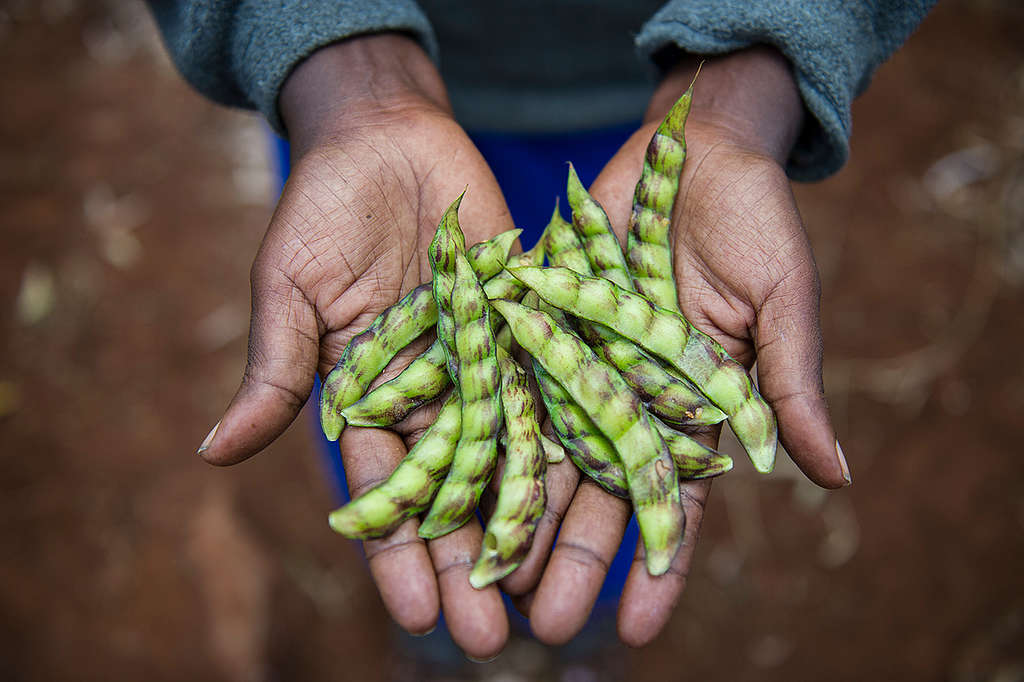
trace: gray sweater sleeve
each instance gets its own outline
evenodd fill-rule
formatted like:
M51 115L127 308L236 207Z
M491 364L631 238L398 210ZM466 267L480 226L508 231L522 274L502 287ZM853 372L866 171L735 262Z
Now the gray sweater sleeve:
M635 40L639 49L649 56L672 44L693 54L721 54L759 43L775 46L792 62L799 89L810 115L787 165L787 173L795 180L818 180L838 170L848 158L848 141L851 130L851 101L866 88L875 69L907 39L936 0L774 0L770 2L748 2L741 0L671 0L647 22Z
M320 47L353 35L386 31L400 31L412 35L437 60L438 50L433 31L425 15L413 0L282 0L275 2L260 0L148 0L173 61L189 82L205 95L223 104L258 109L278 132L284 131L277 107L277 96L290 71L303 59Z

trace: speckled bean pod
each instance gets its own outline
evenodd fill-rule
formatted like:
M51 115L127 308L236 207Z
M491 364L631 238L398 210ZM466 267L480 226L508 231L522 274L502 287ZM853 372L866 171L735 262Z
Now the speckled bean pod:
M626 261L637 291L645 295L660 307L679 311L678 298L674 274L671 232L671 218L678 191L680 174L686 157L684 129L692 98L693 84L689 88L670 110L656 131L647 148L641 177L635 188L633 204L627 234Z
M507 440L504 467L495 507L486 527L480 554L468 579L473 587L480 589L511 573L523 561L531 546L538 522L544 511L547 500L544 478L547 459L538 425L536 409L526 373L505 350L499 346L496 353L501 373L501 397Z
M626 290L605 279L581 276L566 268L521 267L509 270L550 304L581 318L604 324L671 365L689 379L716 405L728 415L730 426L758 471L767 473L772 470L777 444L777 428L774 414L757 391L743 367L736 362L712 339L693 327L679 314L657 306L643 296Z
M519 300L526 293L526 288L514 277L506 271L501 271L484 283L484 291L489 299L502 299ZM543 250L541 244L538 245L526 252L509 257L507 267L515 267L533 265L540 265L543 259Z
M466 256L473 270L481 282L485 282L502 272L504 267L510 264L510 250L516 240L522 232L518 227L501 233L488 240L472 245L466 249Z
M616 372L601 361L578 337L563 330L546 314L509 301L496 301L492 304L502 314L519 344L530 353L588 414L598 429L614 446L625 471L629 491L646 551L646 566L650 575L661 575L667 570L681 543L685 519L680 499L675 465L662 438L648 417L640 401Z
M677 431L652 415L651 420L665 441L676 465L680 479L685 480L701 479L717 476L732 469L733 463L731 457L708 447L684 433Z
M570 165L567 186L568 199L572 212L572 224L583 242L585 252L595 275L609 279L626 288L632 288L632 283L621 246L611 227L609 220L604 210L583 186L571 163Z
M558 463L564 460L566 455L565 451L560 443L548 437L542 433L541 438L542 446L545 452L546 460L548 464Z
M565 389L546 372L541 364L534 359L534 374L554 432L559 439L573 463L582 471L611 494L628 499L629 494L624 473L613 445L597 428L583 409L579 407Z
M404 419L417 408L436 399L451 383L446 356L440 340L436 340L429 348L414 359L412 363L395 377L370 391L350 406L342 410L342 414L352 425L381 427L394 425ZM495 274L483 284L489 298L507 298L518 300L527 290L523 284L509 273L503 271ZM538 265L543 257L543 250L538 246L526 252L508 257L507 266ZM500 323L500 316L492 315L492 329Z
M584 250L583 243L572 224L562 218L557 205L555 209L544 235L544 245L545 253L549 266L567 267L581 274L593 275L593 271L589 260Z
M437 398L447 388L451 386L451 378L448 372L444 350L440 342L436 340L429 348L414 359L400 374L365 394L362 398L343 410L342 415L351 425L384 427L393 425L403 420L416 408Z
M560 438L573 463L608 492L619 497L628 498L628 492L625 474L612 445L597 429L587 415L558 383L535 361L534 372L556 436ZM731 470L733 463L731 458L705 446L687 435L672 428L651 414L650 419L664 439L677 468L680 480L710 478Z
M342 353L337 364L323 381L320 404L321 427L328 440L337 440L346 423L339 411L360 398L370 383L400 350L422 333L436 320L437 309L430 293L429 285L422 285L410 292L397 303L380 314L366 330L352 338Z
M580 335L591 345L601 358L613 366L645 403L648 410L678 426L690 426L714 424L726 419L726 415L697 390L689 381L670 373L658 361L616 332L602 325L584 320L577 320L575 326ZM550 265L554 267L566 267L581 275L592 275L590 263L583 251L583 245L578 236L565 221L552 219L546 232L545 247Z
M417 287L404 296L399 302L382 312L366 329L351 340L342 353L336 365L324 380L320 398L320 417L322 430L329 440L337 440L347 423L340 411L362 397L367 387L401 349L432 326L437 321L437 309L432 294L431 283L426 283ZM508 253L520 230L509 230L470 249L475 270L481 279L491 279L503 269L508 259Z
M428 508L449 469L461 429L461 400L454 390L445 402L435 420L385 481L330 514L329 523L334 530L349 538L362 539L381 537L390 533L405 521Z
M482 492L494 470L497 456L497 440L503 424L500 389L500 372L496 355L496 344L489 317L489 305L482 288L461 251L454 254L455 277L451 299L455 357L458 363L458 388L463 402L462 429L451 468L419 530L421 538L436 538L458 528L471 518Z
M649 412L676 427L687 427L716 424L726 419L726 414L705 397L689 380L676 376L670 372L656 359L632 342L602 324L581 322L577 327L581 337L590 344L601 358L617 369L626 382L645 404Z
M455 346L455 335L456 325L452 308L452 296L456 286L456 257L465 252L465 239L458 222L458 209L464 194L458 197L447 209L437 228L428 250L428 257L432 274L432 288L433 298L437 307L436 332L445 354L449 374L457 386L459 365Z

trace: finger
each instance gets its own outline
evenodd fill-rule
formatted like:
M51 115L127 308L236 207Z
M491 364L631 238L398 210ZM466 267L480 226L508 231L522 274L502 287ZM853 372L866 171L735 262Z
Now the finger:
M533 590L522 595L514 595L510 597L510 601L519 613L525 618L529 618L531 606L536 593L537 591Z
M837 439L825 398L822 376L822 340L819 316L820 285L812 261L808 255L806 267L792 273L769 294L758 312L756 342L758 365L759 390L774 411L778 420L780 441L793 460L810 480L825 488L838 488L850 483L849 469Z
M489 660L500 653L508 639L509 626L501 596L496 585L492 584L480 590L473 588L469 581L469 575L480 552L483 535L480 525L475 518L457 530L427 543L437 578L445 621L452 638L468 657L477 660Z
M523 595L531 591L537 586L545 567L564 515L570 504L579 482L579 471L568 457L561 462L548 465L545 478L547 502L544 512L538 523L530 550L518 568L500 582L501 589L509 595Z
M419 522L411 518L391 534L383 538L364 542L364 549L371 573L386 608L398 625L414 635L429 632L437 622L440 605L439 591L434 569L426 544L418 535ZM398 435L388 430L350 427L341 434L340 443L344 468L351 495L353 499L385 480L406 454L405 446Z
M627 646L640 647L651 642L662 630L668 621L684 589L694 550L698 540L706 499L711 485L710 481L683 482L680 486L681 499L686 516L686 523L683 542L668 571L660 576L652 576L647 572L642 539L638 541L637 550L621 596L617 619L619 637Z
M311 393L317 361L319 332L314 310L302 292L276 269L261 267L259 259L252 269L252 305L247 362L241 384L222 418L205 439L197 452L208 462L219 465L235 464L260 451L278 437L294 420Z
M495 502L499 493L501 481L503 477L506 460L505 454L501 454L497 459L493 473L486 487L486 491L492 496ZM492 510L487 510L489 515Z
M579 487L566 515L550 558L530 608L531 627L536 637L546 644L557 645L566 643L583 628L597 598L610 565L618 549L631 514L631 507L628 501L614 497L589 480L585 480Z
M489 521L492 516L497 505L497 491L488 486L482 492L478 506L478 510L485 524Z

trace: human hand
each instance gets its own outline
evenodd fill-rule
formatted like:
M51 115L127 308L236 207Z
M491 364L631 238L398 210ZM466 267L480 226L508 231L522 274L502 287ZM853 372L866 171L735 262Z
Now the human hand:
M450 202L469 186L459 214L468 245L513 227L502 193L482 157L451 115L443 83L426 54L410 39L393 33L354 38L320 50L296 68L281 91L280 106L292 142L293 168L252 268L252 308L248 360L240 388L199 454L208 462L223 465L240 462L272 443L293 421L312 391L314 371L326 376L350 339L403 294L431 277L426 252L438 221ZM426 543L417 536L418 522L414 518L385 538L364 543L365 555L386 607L399 625L413 634L432 630L442 606L451 636L469 656L482 659L498 654L507 639L508 622L497 586L475 591L467 579L481 545L482 531L476 519L446 536ZM342 433L340 447L351 494L354 498L388 476L429 421L428 415L418 415L392 430L349 428Z
M818 307L820 286L812 252L782 166L799 132L803 114L802 104L786 60L768 48L755 48L706 62L697 85L686 129L688 154L673 215L674 264L681 309L690 322L719 341L733 357L749 368L757 358L759 389L778 417L780 441L806 476L819 485L834 489L849 483L849 475L829 417L821 379L822 349ZM536 636L551 644L566 642L584 626L631 515L630 505L588 481L581 483L564 515L558 540L538 586L522 598ZM618 608L618 634L625 643L639 647L654 639L667 622L683 590L698 535L710 481L683 483L680 488L687 519L684 543L667 574L652 578L645 569L641 542L625 585ZM644 124L608 163L590 189L606 211L623 244L633 196L647 144L664 115L690 83L697 61L688 59L669 73L651 101ZM703 436L710 446L717 442L717 432Z

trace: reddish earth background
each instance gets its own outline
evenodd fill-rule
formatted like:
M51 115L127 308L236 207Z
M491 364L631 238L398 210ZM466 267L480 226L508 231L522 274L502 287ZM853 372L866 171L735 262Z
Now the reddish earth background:
M938 7L856 104L851 163L830 181L795 188L823 272L827 386L856 483L848 490L825 495L783 466L769 478L758 478L742 465L716 485L688 590L669 627L651 647L633 652L609 639L550 649L521 636L491 665L421 661L446 649L438 636L414 645L389 623L355 545L331 533L324 520L334 501L305 420L259 457L229 470L210 469L192 454L233 393L244 360L248 305L248 267L269 215L272 183L260 125L253 117L213 106L188 89L170 67L141 3L52 1L0 3L0 203L0 330L0 679L288 680L319 679L668 680L947 680L957 682L1024 680L1024 365L1019 358L1024 321L1024 13L1012 2L948 2Z

